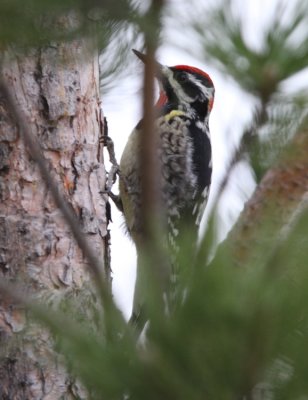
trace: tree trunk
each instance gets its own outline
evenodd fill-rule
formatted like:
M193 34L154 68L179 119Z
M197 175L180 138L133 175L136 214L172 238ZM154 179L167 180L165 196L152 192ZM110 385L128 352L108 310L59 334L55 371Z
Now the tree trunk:
M9 62L4 65L2 73L20 107L31 124L33 133L39 141L54 177L64 195L80 220L84 232L91 237L92 246L103 261L107 235L106 202L100 193L105 183L105 174L99 141L100 131L98 58L86 52L89 43L81 40L64 44L53 44L42 49L29 51L27 55L9 53ZM89 271L82 254L40 175L37 165L31 160L4 98L0 98L0 274L7 279L19 282L43 304L58 304L68 298L75 298L80 307L75 312L81 318L86 316L91 324L91 308L95 307ZM86 398L86 393L65 370L58 355L53 350L53 340L46 330L29 320L25 310L1 297L0 310L0 399L65 399ZM110 271L106 269L108 280Z

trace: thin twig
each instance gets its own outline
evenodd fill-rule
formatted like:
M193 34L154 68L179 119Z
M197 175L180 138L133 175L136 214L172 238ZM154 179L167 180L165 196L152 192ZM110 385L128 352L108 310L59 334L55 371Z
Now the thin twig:
M63 337L69 338L70 341L75 340L80 342L82 335L87 335L87 339L89 334L73 318L67 319L67 315L59 310L55 311L38 302L36 298L31 297L24 289L24 288L14 283L10 282L6 279L0 279L0 291L2 296L11 301L22 309L30 310L34 318L36 318L40 323L44 323L44 325L58 333Z
M230 160L225 173L218 187L210 214L212 214L216 207L220 199L222 194L227 186L232 172L239 162L243 160L245 154L249 153L251 145L253 139L257 134L258 129L266 123L268 119L267 110L267 103L262 103L261 107L255 113L254 118L249 127L244 130L239 146L235 150Z

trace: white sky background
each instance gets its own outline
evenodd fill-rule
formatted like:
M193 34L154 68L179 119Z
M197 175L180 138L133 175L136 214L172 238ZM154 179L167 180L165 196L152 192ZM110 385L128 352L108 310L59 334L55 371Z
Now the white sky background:
M210 119L210 128L212 141L213 159L213 173L210 203L228 164L228 160L232 155L245 125L250 119L253 111L254 103L253 98L242 92L234 82L227 80L219 73L208 65L205 60L195 58L192 54L180 50L174 46L164 44L158 51L157 58L160 63L168 65L185 64L195 66L204 70L209 73L215 84L216 94L214 106ZM108 120L109 134L114 140L117 158L119 160L129 135L140 118L142 113L141 98L143 68L141 63L132 53L131 58L127 61L132 63L135 75L122 80L118 84L107 96L103 97L103 107L104 113ZM112 210L113 222L110 226L111 232L111 247L113 278L113 290L116 301L126 317L130 317L134 287L136 260L135 250L131 241L127 236L123 227L123 218L113 205ZM251 194L255 186L254 180L248 167L242 163L233 171L228 187L221 200L219 211L219 238L223 238L242 209L244 203ZM263 30L271 20L277 3L281 3L294 5L296 0L286 2L282 0L234 0L233 3L236 10L244 15L246 23L244 29L248 43L256 49L260 48ZM185 13L185 7L201 6L202 0L170 0L171 6ZM174 42L177 36L177 31L166 32L166 42ZM197 44L191 41L192 53L197 52Z

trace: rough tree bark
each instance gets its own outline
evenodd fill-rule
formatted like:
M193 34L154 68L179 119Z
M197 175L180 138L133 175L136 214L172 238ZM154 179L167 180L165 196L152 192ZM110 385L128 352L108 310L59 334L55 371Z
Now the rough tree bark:
M108 239L105 200L100 193L105 183L105 174L99 140L100 132L99 113L100 109L99 92L98 58L86 52L88 42L80 40L68 43L54 44L43 48L29 51L27 55L9 53L10 61L2 67L3 77L9 84L17 102L31 123L33 135L38 138L53 175L79 218L84 232L91 237L91 242L98 255L104 260L105 243ZM69 297L78 299L79 308L75 312L82 318L95 308L90 274L82 254L39 174L38 167L30 158L19 133L19 128L12 119L8 108L0 92L0 277L21 283L43 303L56 304ZM46 330L27 319L26 311L5 299L0 297L0 399L65 399L86 398L85 392L64 369L60 359L53 351L52 339ZM106 273L109 279L109 271L107 267Z

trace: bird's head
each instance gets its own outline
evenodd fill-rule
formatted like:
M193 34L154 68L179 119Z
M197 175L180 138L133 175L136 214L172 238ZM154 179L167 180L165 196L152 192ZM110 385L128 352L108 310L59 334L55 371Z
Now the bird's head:
M176 108L193 114L203 120L207 119L213 107L215 90L213 82L208 74L200 69L191 66L183 65L178 65L170 67L162 65L157 62L156 63L157 74L156 74L160 87L160 96L156 105L159 107L163 107L169 104ZM136 50L133 50L137 57L145 63L147 62L147 56Z

